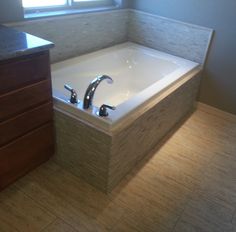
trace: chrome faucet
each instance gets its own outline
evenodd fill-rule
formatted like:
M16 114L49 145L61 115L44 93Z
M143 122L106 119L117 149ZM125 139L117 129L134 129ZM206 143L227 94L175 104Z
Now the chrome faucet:
M102 81L106 79L107 79L107 83L112 84L113 82L112 78L106 75L102 75L97 77L89 84L89 85L86 91L84 96L83 107L84 109L88 109L92 104L93 99L94 95L96 89L100 83Z

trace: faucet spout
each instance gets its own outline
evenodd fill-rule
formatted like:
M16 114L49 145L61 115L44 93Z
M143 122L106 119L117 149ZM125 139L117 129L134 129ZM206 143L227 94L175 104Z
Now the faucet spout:
M92 104L92 103L96 88L97 88L101 81L106 80L107 80L107 83L111 84L113 83L113 79L110 77L106 75L102 75L97 77L89 84L89 85L85 93L83 103L83 107L84 109L88 109Z

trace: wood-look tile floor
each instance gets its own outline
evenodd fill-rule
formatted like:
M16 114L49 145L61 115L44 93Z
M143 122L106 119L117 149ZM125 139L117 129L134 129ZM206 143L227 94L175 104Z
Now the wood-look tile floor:
M210 111L200 108L190 116L178 130L174 133L151 155L140 163L110 194L106 195L100 192L69 172L63 169L51 160L30 173L0 193L0 232L35 232L39 231L46 232L98 232L102 231L117 232L165 232L169 231L180 232L221 232L236 231L236 120L232 117L228 117L216 111Z

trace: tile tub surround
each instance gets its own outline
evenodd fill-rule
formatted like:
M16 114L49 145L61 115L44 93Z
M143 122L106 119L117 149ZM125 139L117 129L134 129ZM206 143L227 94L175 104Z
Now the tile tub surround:
M205 62L213 33L213 30L208 28L186 23L179 21L147 13L141 12L143 11L130 10L129 15L129 24L128 37L129 41L135 42L167 53L185 58L186 59L202 64L206 63Z
M146 156L153 147L182 119L193 110L196 97L200 81L200 75L199 70L195 70L195 72L188 75L165 91L158 97L149 102L147 106L135 113L135 115L131 115L132 121L123 125L114 131L110 132L100 130L93 126L64 112L55 109L55 120L57 149L57 153L54 158L56 162L74 174L81 177L91 184L104 192L110 192L119 182L142 158Z
M10 25L18 30L25 31L32 34L49 40L54 42L56 46L51 53L51 59L52 63L93 51L106 47L125 42L127 41L128 10L115 10L111 11L92 13L88 13L72 15L60 17L55 17L49 18L9 24Z
M53 63L94 51L117 44L129 41L138 43L170 54L179 56L198 63L204 64L212 35L214 30L206 28L150 14L135 10L125 9L94 13L85 13L83 14L49 18L9 24L11 26L19 30L24 31L54 42L56 46L51 53L51 59Z

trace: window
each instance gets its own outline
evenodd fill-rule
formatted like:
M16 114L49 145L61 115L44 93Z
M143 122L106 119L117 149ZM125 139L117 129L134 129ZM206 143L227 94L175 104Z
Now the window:
M27 19L46 17L71 14L78 13L82 11L97 11L110 9L119 7L121 5L122 1L123 0L22 0L22 5L24 9L24 18Z
M65 6L67 4L67 0L23 0L22 3L23 3L23 7L26 8L39 8L44 7L61 6Z
M31 13L35 12L52 11L68 10L75 9L95 8L102 7L115 6L117 1L113 0L22 0L23 7L25 11L26 12Z

